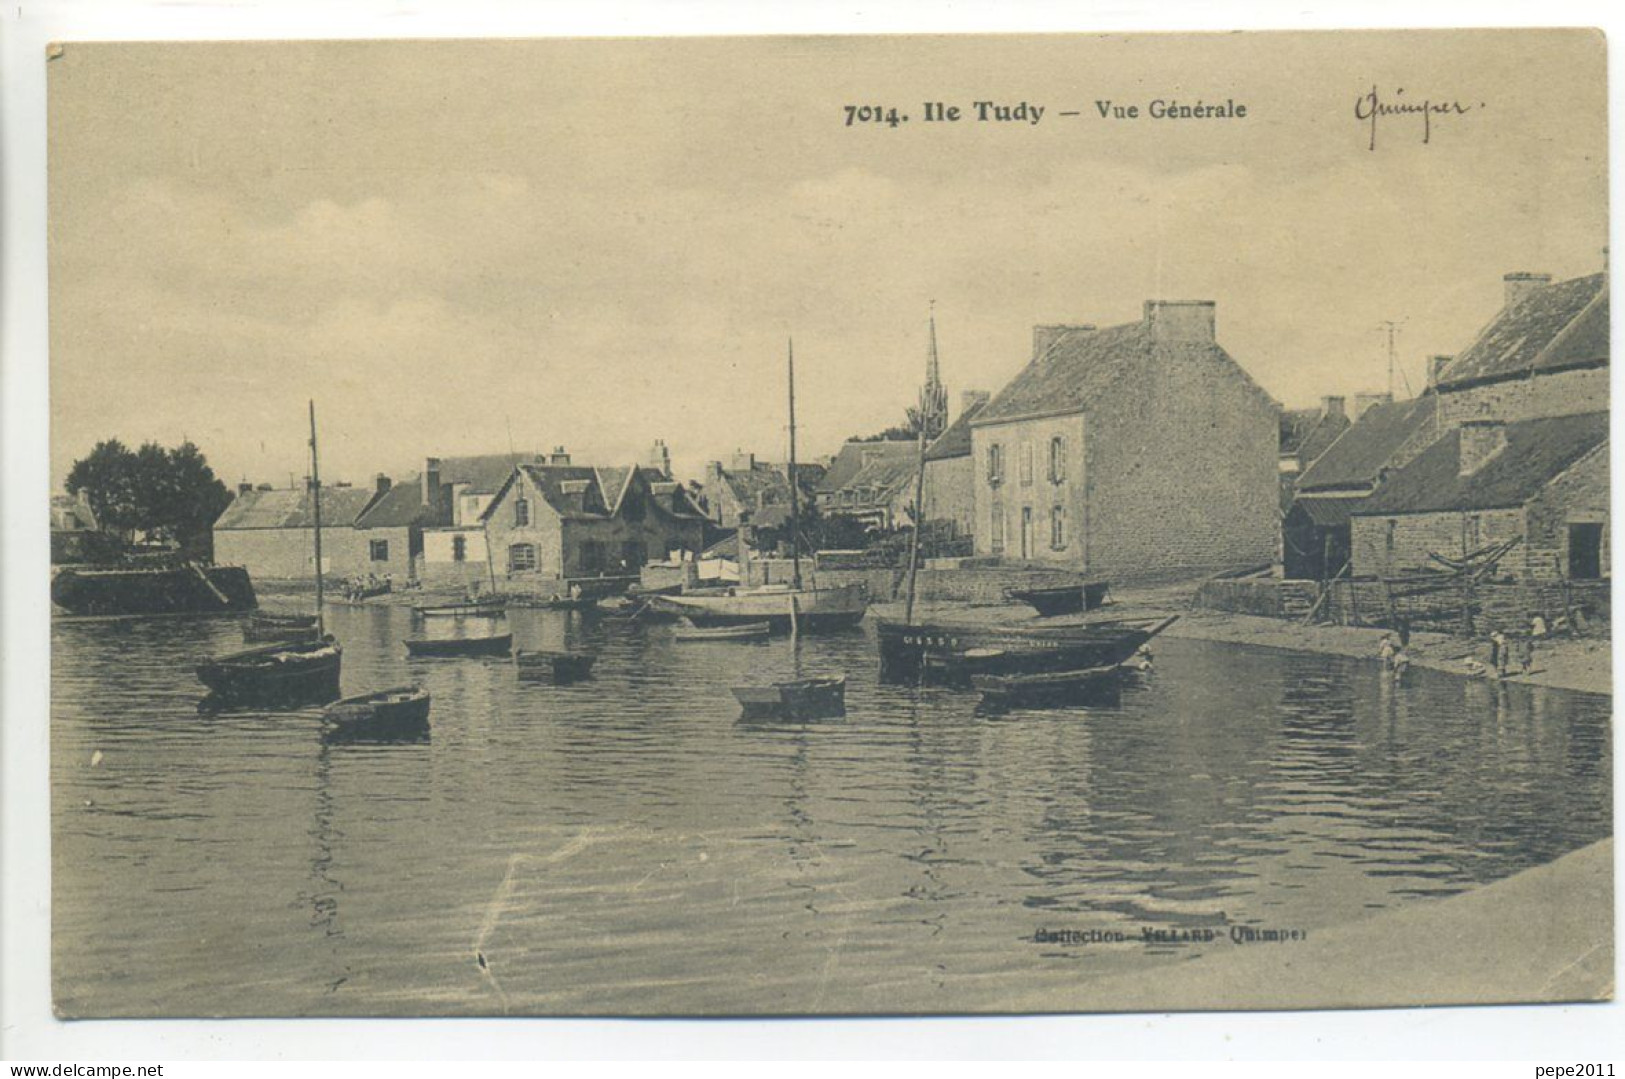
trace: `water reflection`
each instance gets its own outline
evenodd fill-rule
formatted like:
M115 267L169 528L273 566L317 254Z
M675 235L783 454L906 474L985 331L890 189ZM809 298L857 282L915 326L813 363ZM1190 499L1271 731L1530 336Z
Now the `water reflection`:
M1101 929L1258 925L1328 926L1507 875L1610 834L1609 700L1410 670L1397 685L1373 663L1174 640L1160 643L1157 666L1111 701L980 716L973 693L878 682L875 643L866 632L745 646L676 644L669 626L548 610L510 612L516 647L596 654L593 680L570 685L523 684L504 660L408 660L400 641L417 629L401 607L337 609L328 624L344 643L345 694L419 681L434 695L429 729L395 741L342 740L314 708L197 716L192 659L238 645L233 620L55 625L53 761L55 967L63 1006L108 1014L151 1007L198 1014L491 1011L491 979L468 958L477 937L515 1011L648 1006L657 985L680 984L695 1006L814 1008L838 999L886 1005L886 984L982 985L998 971L1040 980L1147 958L1023 944L1038 925ZM846 717L818 722L741 721L732 685L846 671Z

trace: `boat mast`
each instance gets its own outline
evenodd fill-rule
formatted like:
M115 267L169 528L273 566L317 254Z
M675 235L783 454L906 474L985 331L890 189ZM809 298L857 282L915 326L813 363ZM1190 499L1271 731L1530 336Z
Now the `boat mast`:
M924 521L923 496L927 445L926 436L929 385L922 393L919 410L916 418L918 426L917 439L917 468L914 503L914 524L910 547L905 623L912 623L915 604L918 561L921 533ZM934 300L929 318L929 341L928 372L935 372L938 367L938 357L934 318Z
M792 575L792 587L798 591L802 586L799 553L799 497L797 475L793 337L788 343L789 455L788 472L791 506L791 535L793 568Z
M316 597L316 618L319 637L326 635L323 617L323 589L321 533L321 501L316 426L313 398L309 403L311 466L311 485L313 500L314 545Z

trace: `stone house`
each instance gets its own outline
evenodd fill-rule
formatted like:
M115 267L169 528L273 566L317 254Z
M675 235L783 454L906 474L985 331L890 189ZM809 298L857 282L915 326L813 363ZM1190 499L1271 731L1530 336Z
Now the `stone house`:
M216 563L244 566L255 579L311 580L314 575L314 503L309 485L290 489L256 488L244 485L212 527ZM356 528L356 522L382 493L377 487L323 486L321 493L323 572L325 576L345 576L369 573L371 549L365 532Z
M1597 579L1609 576L1608 411L1504 422L1491 419L1462 422L1397 471L1352 516L1353 561L1360 575L1388 576L1439 567L1432 554L1458 558L1511 538L1523 541L1500 563L1500 572L1517 580Z
M975 484L972 454L971 423L989 402L991 395L982 391L965 391L959 415L925 451L924 520L932 523L941 522L952 536L969 537L973 533Z
M1114 577L1198 573L1274 562L1279 542L1279 406L1216 341L1214 302L1147 301L1141 320L1100 330L1091 325L1035 326L1031 361L972 422L976 553Z
M420 479L422 501L433 508L433 521L423 528L423 554L419 574L430 587L465 587L489 575L483 513L519 463L547 461L546 456L536 453L506 453L468 456L427 458Z
M844 516L857 519L872 527L889 529L910 523L919 451L918 441L891 440L863 441L852 440L844 444L815 490L816 503L823 516Z
M389 576L398 581L418 579L424 551L424 529L437 521L434 504L425 501L421 480L414 476L396 484L380 473L375 479L375 496L355 520L357 554L365 553L364 565L352 571L358 575Z
M1437 438L1437 395L1431 390L1416 398L1397 402L1385 399L1364 410L1357 420L1294 479L1294 496L1282 524L1283 572L1287 579L1322 579L1352 573L1351 517L1381 486L1388 475L1411 460Z
M756 459L754 454L738 450L724 467L723 461L708 462L702 484L708 516L714 523L726 528L736 528L749 523L773 507L789 507L790 489L786 468Z
M547 464L526 463L516 466L481 516L498 577L513 582L563 583L572 579L636 575L647 561L667 559L674 552L698 553L705 548L707 519L683 486L648 468L596 468L559 462L557 453Z

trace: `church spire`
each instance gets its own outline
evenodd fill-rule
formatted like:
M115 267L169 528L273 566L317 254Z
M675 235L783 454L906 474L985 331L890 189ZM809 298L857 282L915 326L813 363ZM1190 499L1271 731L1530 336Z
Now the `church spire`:
M928 441L936 438L947 427L947 393L940 376L938 349L934 316L934 301L932 301L929 325L929 346L925 384L921 388L918 409L919 420Z

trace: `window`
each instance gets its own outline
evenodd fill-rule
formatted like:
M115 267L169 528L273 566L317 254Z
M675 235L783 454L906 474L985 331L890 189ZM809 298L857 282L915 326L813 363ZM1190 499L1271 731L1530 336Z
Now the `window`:
M389 544L387 540L370 540L370 559L374 562L387 562L389 559Z
M1599 523L1571 523L1568 527L1568 576L1577 579L1600 579L1602 575L1603 525Z
M1057 505L1052 508L1051 517L1051 541L1050 545L1053 550L1065 549L1066 543L1065 506Z
M453 560L459 562L466 561L467 547L466 537L461 535L456 535L452 537L452 556Z
M1001 504L995 503L991 506L990 535L990 552L997 554L1003 552L1005 544L1005 530L1004 511Z
M1031 442L1023 442L1020 447L1019 478L1022 486L1031 486L1033 482L1034 470L1033 448Z
M1385 523L1385 544L1387 553L1391 555L1395 552L1396 540L1397 520L1393 519L1388 519Z
M1478 515L1470 515L1463 518L1462 551L1463 557L1477 550L1481 544L1482 517Z
M1049 479L1052 484L1060 484L1065 481L1066 469L1066 447L1065 440L1059 436L1051 438L1049 446Z
M514 521L515 527L524 527L530 525L530 510L528 500L523 497L515 499L514 508Z
M987 475L989 484L996 486L1002 482L1003 476L1003 469L1002 446L996 443L989 446L988 450Z
M509 546L508 569L510 573L519 572L534 571L537 567L537 557L535 544L521 543Z

